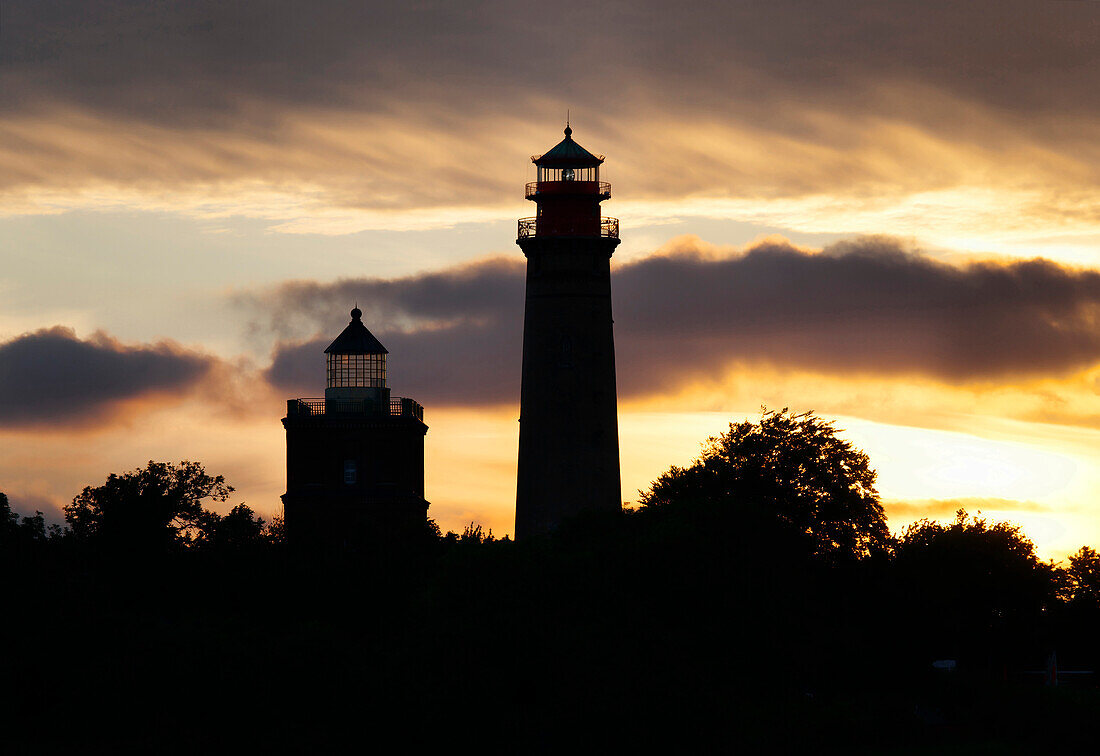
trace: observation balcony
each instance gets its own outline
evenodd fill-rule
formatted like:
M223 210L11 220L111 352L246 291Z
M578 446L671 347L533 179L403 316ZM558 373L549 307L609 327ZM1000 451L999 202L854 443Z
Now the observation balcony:
M526 183L525 198L529 200L535 200L541 197L556 195L592 195L597 196L602 200L610 199L611 193L611 183L602 181L536 181Z
M574 226L566 226L560 221L548 223L544 220L541 229L537 217L519 218L518 225L518 239L541 237L597 237L619 239L619 219L611 217L601 217L598 230L593 222L578 223Z
M288 400L287 417L322 416L377 415L376 404L367 400L327 400L323 398L300 398ZM381 416L411 418L423 422L423 407L411 398L391 397L387 412L383 412Z

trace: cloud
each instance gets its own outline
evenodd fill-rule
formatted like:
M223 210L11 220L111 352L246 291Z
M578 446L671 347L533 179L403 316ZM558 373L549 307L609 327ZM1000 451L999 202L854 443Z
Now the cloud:
M625 359L636 363L640 383L652 385L674 379L677 365L686 364L695 372L714 372L730 361L759 362L848 374L921 375L952 383L1069 373L1100 362L1100 334L1094 326L1100 311L1100 271L1070 269L1042 259L1008 263L980 262L956 266L932 260L890 238L872 237L837 243L814 255L781 242L765 241L741 255L715 261L695 254L696 242L689 237L672 246L672 252L622 267L615 278L616 310Z
M345 279L332 284L293 281L263 295L240 294L238 301L269 313L268 327L285 336L304 330L315 331L324 323L325 335L302 342L284 341L278 345L266 376L275 386L304 395L318 393L323 387L323 350L345 325L338 319L349 303L356 302L364 313L363 319L391 353L387 366L390 387L415 398L459 406L507 403L518 397L518 358L522 345L522 325L524 268L522 262L495 258L442 271L396 279Z
M524 261L515 258L493 257L437 271L393 279L372 278L339 280L329 283L310 281L289 281L268 292L243 291L236 294L236 301L266 316L264 326L284 337L306 330L329 329L344 321L352 303L357 303L370 327L390 332L405 328L423 330L496 323L524 306Z
M6 212L37 213L106 204L269 219L278 230L343 233L369 228L417 228L511 214L528 154L552 146L563 111L571 106L580 141L610 154L617 195L652 215L652 203L684 202L671 213L741 213L718 202L800 200L836 208L838 197L916 222L954 213L956 229L974 227L965 202L947 202L952 190L976 190L1013 199L999 220L1033 219L1032 229L1052 234L1073 218L1076 233L1095 233L1098 115L1092 74L1100 54L1093 3L1017 1L932 4L908 0L885 6L865 0L674 5L658 0L598 4L566 0L549 19L541 6L527 2L310 3L309 10L290 2L78 2L74 0L6 0L0 30L0 196ZM946 199L930 208L909 206L912 195Z
M1100 364L1100 272L1063 267L1045 260L952 264L936 261L887 237L843 241L815 254L773 237L732 255L716 253L694 237L681 237L656 254L615 268L613 286L619 389L622 398L644 398L722 379L731 366L807 371L840 376L912 378L965 387L1068 376ZM316 392L322 385L323 349L344 325L337 314L357 299L367 322L390 350L390 385L423 401L459 405L514 403L518 397L524 282L522 262L493 259L447 270L397 279L349 279L330 284L294 281L271 291L239 295L238 300L266 314L270 328L283 337L267 375L279 389ZM304 341L300 334L325 334Z
M215 363L214 358L188 351L166 342L151 345L127 346L100 332L83 341L71 329L56 326L23 335L0 345L0 427L85 425L92 422L108 422L109 411L125 401L145 398L182 395L204 378Z
M63 505L49 497L32 493L8 491L9 503L13 511L24 516L33 516L40 511L48 522L62 523L64 519L63 510Z
M393 94L413 81L446 103L463 102L471 91L544 94L572 80L574 93L584 100L599 91L608 107L639 93L630 80L645 82L658 91L679 91L676 101L688 104L701 95L753 96L752 101L783 100L784 90L851 103L861 98L852 85L870 80L912 79L1008 109L1092 109L1090 65L1100 57L1094 33L1096 15L1089 3L1052 3L1039 7L1027 0L988 0L963 4L901 0L886 8L870 0L823 0L812 5L784 0L763 7L713 3L675 7L659 0L593 6L580 0L564 0L551 19L537 3L496 0L460 5L440 0L404 4L318 0L305 9L292 2L181 0L154 4L125 0L89 4L73 0L6 0L1 50L6 78L18 85L4 103L7 109L25 108L41 99L71 99L101 109L205 126L248 110L241 96L283 103L386 109ZM1059 77L1060 89L1044 86L1051 76Z

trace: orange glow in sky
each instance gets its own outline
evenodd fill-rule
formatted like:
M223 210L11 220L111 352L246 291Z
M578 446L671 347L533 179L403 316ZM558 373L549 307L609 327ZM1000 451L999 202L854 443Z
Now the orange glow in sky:
M624 502L668 467L691 462L704 439L766 407L818 411L869 453L894 529L921 517L949 518L958 506L1021 523L1045 556L1058 558L1085 543L1100 547L1100 386L1100 122L1093 75L1100 60L1096 3L893 3L888 13L831 0L814 4L563 6L559 15L587 20L565 35L527 5L493 1L462 12L397 4L350 14L344 4L313 3L310 32L257 4L167 4L119 16L107 5L70 13L61 2L4 18L0 154L0 487L22 513L42 509L52 518L82 487L153 460L198 459L237 487L237 497L267 516L277 512L285 481L282 416L288 396L319 394L325 381L320 352L311 374L309 344L336 335L356 299L390 353L392 389L426 405L429 513L447 530L475 521L503 535L513 528L522 273L514 220L531 212L522 194L532 155L556 143L568 109L578 143L609 156L600 175L615 186L606 212L621 219L622 243L613 259Z

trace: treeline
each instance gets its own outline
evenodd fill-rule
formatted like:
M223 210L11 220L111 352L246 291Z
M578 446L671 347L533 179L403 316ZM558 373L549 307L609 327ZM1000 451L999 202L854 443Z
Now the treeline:
M237 504L224 517L203 506L205 501L226 502L234 490L222 476L208 476L201 464L185 461L178 464L150 461L146 468L122 474L111 474L102 486L84 488L64 510L65 526L54 524L47 527L41 511L30 517L21 517L12 511L7 496L0 492L0 544L10 549L27 550L47 547L80 549L108 554L154 554L190 549L238 549L280 543L283 537L281 519L267 524L245 504Z
M519 543L495 538L475 525L445 536L431 523L413 533L379 532L358 552L289 549L280 523L264 523L242 504L220 517L204 505L228 501L233 489L197 464L154 464L83 490L65 510L65 528L13 515L3 499L3 565L8 576L6 640L0 672L16 683L14 741L31 750L132 746L160 750L223 749L228 734L245 744L316 749L348 745L465 743L523 751L645 748L886 751L941 750L947 746L1028 750L1095 736L1096 685L1090 673L1100 662L1100 556L1084 547L1063 566L1041 561L1020 528L959 513L952 523L919 522L893 537L888 530L868 459L819 418L782 411L709 439L698 462L659 477L632 512L568 522L551 537Z

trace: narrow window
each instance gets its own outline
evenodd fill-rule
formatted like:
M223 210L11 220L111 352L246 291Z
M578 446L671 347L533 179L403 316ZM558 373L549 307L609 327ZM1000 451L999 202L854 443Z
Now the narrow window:
M350 459L344 461L344 483L347 485L354 485L357 481L357 468L355 460Z

